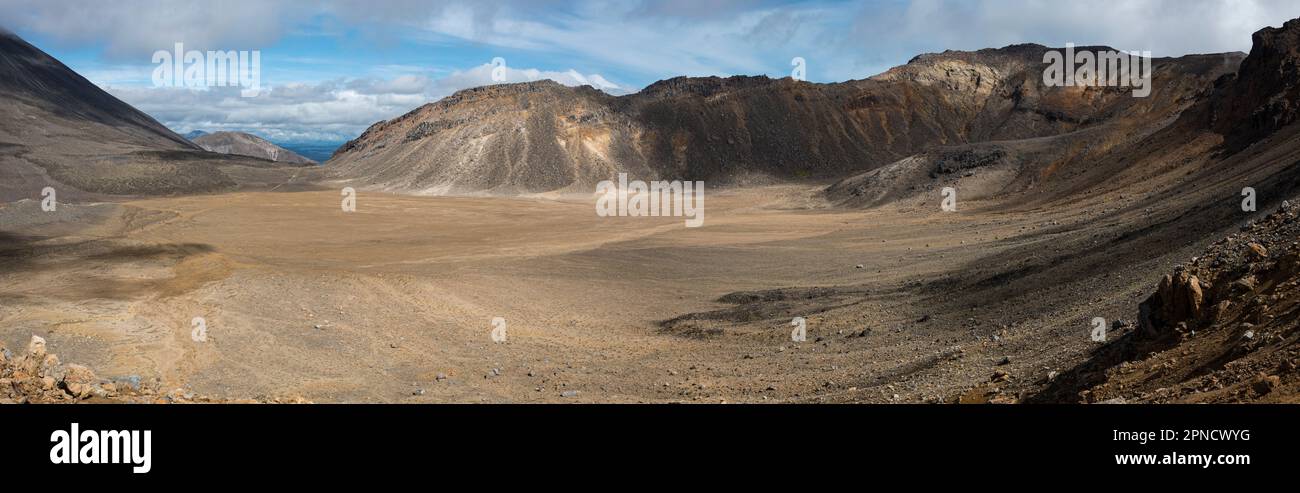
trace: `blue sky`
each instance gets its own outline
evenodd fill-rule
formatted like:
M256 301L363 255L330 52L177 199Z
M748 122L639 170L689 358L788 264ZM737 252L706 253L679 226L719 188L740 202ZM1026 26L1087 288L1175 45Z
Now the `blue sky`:
M1252 31L1300 16L1300 2L1289 0L1104 0L1067 2L1059 0L819 0L804 1L728 0L447 0L127 0L108 2L64 0L0 0L0 26L11 29L107 90L181 132L197 129L250 131L278 141L346 140L376 121L391 118L463 88L492 83L490 61L497 56L506 60L508 82L548 78L570 85L589 84L616 95L633 92L656 80L677 76L755 74L788 77L791 57L804 57L809 80L824 82L869 77L922 53L954 49L969 50L1031 41L1056 46L1066 43L1110 45L1120 49L1152 51L1156 56L1248 50ZM262 95L246 99L231 91L153 86L151 54L170 49L177 41L194 50L259 50L262 57Z

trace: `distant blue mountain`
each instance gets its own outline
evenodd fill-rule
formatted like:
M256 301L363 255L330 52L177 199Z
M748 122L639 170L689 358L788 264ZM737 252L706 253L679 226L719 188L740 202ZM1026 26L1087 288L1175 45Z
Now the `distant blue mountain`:
M273 142L273 143L319 163L324 163L332 156L334 152L346 142Z
M295 153L319 163L323 163L328 160L339 147L346 143L345 141L332 142L326 141L311 141L289 142L270 141L274 144L294 152ZM194 130L183 135L186 139L192 141L198 138L211 133L201 130Z

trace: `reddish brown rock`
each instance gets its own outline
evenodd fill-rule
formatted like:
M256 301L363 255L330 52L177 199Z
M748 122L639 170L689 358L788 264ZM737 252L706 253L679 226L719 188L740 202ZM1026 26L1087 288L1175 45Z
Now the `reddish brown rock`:
M68 364L62 382L63 388L70 394L75 397L83 399L95 394L97 389L99 389L99 378L88 368L84 366L75 364Z
M1268 258L1268 252L1266 248L1261 245L1257 243L1252 242L1247 245L1250 251L1250 256L1255 259L1260 260Z
M1183 270L1173 275L1165 275L1161 280L1155 293L1140 305L1139 325L1145 335L1153 337L1163 333L1169 328L1184 322L1190 326L1205 314L1207 305L1203 285L1197 277Z
M1275 375L1268 375L1261 372L1256 378L1252 385L1253 390L1257 393L1261 395L1267 394L1281 385L1280 378Z

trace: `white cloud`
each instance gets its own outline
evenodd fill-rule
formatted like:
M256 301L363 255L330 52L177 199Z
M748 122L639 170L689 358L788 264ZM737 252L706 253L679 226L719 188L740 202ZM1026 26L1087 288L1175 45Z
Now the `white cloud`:
M424 27L433 33L512 50L535 50L559 53L650 74L666 74L663 78L679 75L709 75L763 72L782 56L754 51L752 36L755 27L771 12L740 12L733 16L703 18L686 21L677 18L633 17L637 4L597 3L578 5L575 14L545 18L523 16L504 8L488 19L475 19L473 7L457 6L442 10Z
M819 1L782 3L768 0L505 0L499 1L459 0L223 0L217 1L125 0L110 2L0 0L0 18L9 27L43 33L63 43L98 43L110 57L141 57L181 40L194 49L259 49L305 26L329 36L356 30L378 50L396 37L423 30L429 42L441 43L450 38L498 48L507 56L512 49L572 57L613 72L640 74L650 81L679 75L786 74L791 56L805 57L812 80L838 80L868 76L924 52L995 47L1020 42L1106 44L1117 48L1149 50L1159 55L1247 50L1254 30L1300 16L1300 3L1293 0L1103 0L1067 3L1057 0L895 0ZM313 23L324 17L332 19L319 25Z
M445 77L435 79L423 76L404 75L389 79L368 78L284 84L267 88L257 97L241 98L238 87L186 88L104 84L104 88L115 96L140 109L174 130L183 133L193 130L215 131L230 130L251 132L278 141L340 141L352 139L373 123L402 115L422 105L442 98L462 89L493 84L490 63L454 72ZM573 69L557 72L529 68L517 69L507 67L505 83L550 79L568 86L589 85L614 94L627 91L598 74L582 74Z
M1185 54L1250 51L1252 33L1266 26L1277 26L1289 19L1300 17L1300 3L1292 0L1109 0L1074 2L1051 0L913 0L908 2L861 9L855 17L850 36L841 36L835 44L840 52L848 54L847 70L836 70L837 74L878 72L920 53L941 51L946 49L973 50L1029 42L1061 47L1066 43L1108 45L1118 49L1150 51L1156 56L1180 56Z
M8 28L40 32L68 44L102 44L106 55L115 59L139 59L159 50L169 49L177 41L198 49L257 49L279 39L288 23L299 13L290 2L255 0L223 0L219 2L179 2L168 0L135 0L76 2L50 0L0 0L0 16Z
M532 81L547 79L572 87L587 85L611 94L625 94L629 92L621 86L609 81L599 74L582 74L572 68L566 71L546 71L533 68L518 69L507 66L504 83ZM491 77L492 66L488 63L463 72L457 72L445 79L447 84L458 89L493 84Z

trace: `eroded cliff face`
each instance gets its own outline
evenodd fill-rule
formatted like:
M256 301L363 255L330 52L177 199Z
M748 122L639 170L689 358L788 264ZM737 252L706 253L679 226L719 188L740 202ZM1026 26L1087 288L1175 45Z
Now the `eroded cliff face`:
M1212 114L1210 123L1215 131L1226 136L1225 145L1230 152L1238 151L1296 121L1300 108L1300 19L1288 21L1280 28L1265 28L1253 34L1253 48L1237 73L1220 81L1210 106Z

